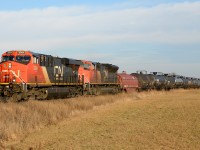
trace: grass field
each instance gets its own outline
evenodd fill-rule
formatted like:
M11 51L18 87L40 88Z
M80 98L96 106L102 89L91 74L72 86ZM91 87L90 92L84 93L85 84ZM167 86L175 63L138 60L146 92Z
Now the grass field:
M1 147L12 147L15 149L27 149L31 147L34 149L99 149L182 149L200 149L200 90L176 90L178 91L164 92L151 92L128 95L105 96L88 98L79 98L72 102L71 100L44 102L30 102L22 104L0 104L1 110L6 108L14 114L16 110L13 112L9 110L19 106L25 114L29 115L30 120L24 119L29 122L33 118L34 120L29 125L34 124L31 130L23 127L21 133L15 132L14 138L9 134L13 138L7 138L7 142L3 142ZM37 115L33 114L34 109L36 112L40 110L44 116L42 123L40 123L41 119L38 119L38 123L34 123ZM63 115L63 109L68 108L76 108L77 111L70 111L76 113L74 114ZM33 103L35 107L31 112L28 111ZM15 125L13 124L8 131L13 132L12 127L15 128ZM23 118L22 115L18 115L19 118ZM74 107L68 107L69 104ZM36 111L35 108L41 108ZM16 142L14 144L13 142L15 138ZM55 118L53 119L45 119L46 118ZM80 103L84 103L84 105L80 105ZM57 109L53 107L58 107Z

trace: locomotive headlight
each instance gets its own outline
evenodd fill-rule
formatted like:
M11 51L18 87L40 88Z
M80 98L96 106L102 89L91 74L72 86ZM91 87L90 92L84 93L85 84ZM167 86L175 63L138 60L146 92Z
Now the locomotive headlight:
M14 77L13 76L12 82L15 83L16 82L16 78Z
M8 65L8 68L12 68L12 64L10 62Z

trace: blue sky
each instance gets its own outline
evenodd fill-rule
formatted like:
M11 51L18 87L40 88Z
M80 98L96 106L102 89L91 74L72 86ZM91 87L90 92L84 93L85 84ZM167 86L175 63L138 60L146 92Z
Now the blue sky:
M62 6L68 6L87 5L94 5L92 6L101 5L108 5L117 4L126 3L131 6L138 7L148 6L152 6L165 3L170 3L185 2L185 0L145 0L103 0L99 1L91 0L76 0L72 1L68 0L5 0L7 1L1 0L0 10L18 10L22 9L39 8L43 8L51 6L59 7ZM189 0L186 2L194 2L199 0Z
M113 5L115 5L116 8L127 7L151 7L156 5L170 3L193 2L197 2L198 0L155 0L112 0L103 0L99 1L91 0L76 0L72 1L68 0L5 0L7 1L1 0L0 10L7 11L19 10L26 9L41 8L54 7L73 6L78 6L85 5L95 7Z
M188 76L200 77L200 63L199 59L200 53L200 1L196 0L187 1L181 0L108 0L97 1L85 0L68 1L62 0L57 1L55 0L8 0L6 1L1 1L0 10L0 53L12 49L25 49L37 52L54 55L62 57L68 57L78 59L85 59L89 60L115 64L120 67L120 71L125 70L130 73L140 70L147 70L148 72L157 71L166 73L171 72Z

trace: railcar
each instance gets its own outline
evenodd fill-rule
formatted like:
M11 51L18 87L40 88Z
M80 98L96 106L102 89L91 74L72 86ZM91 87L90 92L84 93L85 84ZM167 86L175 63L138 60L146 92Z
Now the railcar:
M155 78L155 89L159 90L166 89L167 83L168 85L167 77L161 72L151 72L152 76L153 74Z
M188 80L182 76L174 74L174 73L169 74L171 73L167 74L165 74L167 82L167 85L166 86L168 90L170 89L174 89L183 88L188 86Z
M173 75L168 73L163 75L165 76L167 81L166 84L165 88L166 90L170 90L175 88L175 79Z
M199 88L199 79L197 78L192 78L192 88Z
M154 75L152 74L148 74L149 82L149 88L153 90L154 88L155 90L156 79Z
M122 90L123 91L127 93L131 93L139 90L139 82L137 77L126 73L124 70L122 73L118 73L120 83Z
M182 88L184 84L184 82L180 75L174 75L175 81L175 88Z
M198 78L197 80L198 88L200 88L200 79Z
M192 88L193 86L193 81L191 77L186 77L186 78L188 81L188 88Z
M182 88L187 89L189 88L189 82L188 78L187 78L184 76L179 77L183 80L183 84Z
M143 91L152 89L152 85L154 78L152 75L150 79L150 77L147 73L147 71L145 70L139 70L141 71L136 71L136 73L131 73L131 75L137 77L138 79L138 83L139 91Z
M67 58L54 57L54 56L36 53L30 51L26 51L12 50L2 54L2 60L0 64L0 89L1 97L6 100L17 101L26 100L30 98L37 99L47 99L58 98L73 97L77 95L93 94L108 93L116 93L120 91L120 85L117 76L118 67L114 65L110 64L95 63L88 61L71 59Z

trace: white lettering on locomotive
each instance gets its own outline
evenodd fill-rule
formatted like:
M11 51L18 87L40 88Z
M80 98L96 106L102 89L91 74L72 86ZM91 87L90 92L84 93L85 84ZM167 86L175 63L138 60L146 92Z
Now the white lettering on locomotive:
M15 71L11 70L9 71L17 78L21 77L20 76L20 70L16 70L18 71L16 75Z
M2 73L6 73L10 72L11 73L17 78L21 77L20 76L20 70L17 70L17 74L16 75L15 71L11 70L2 70Z
M64 70L62 65L62 67L60 66L54 66L54 76L56 80L63 80L63 71L64 73L63 69Z

